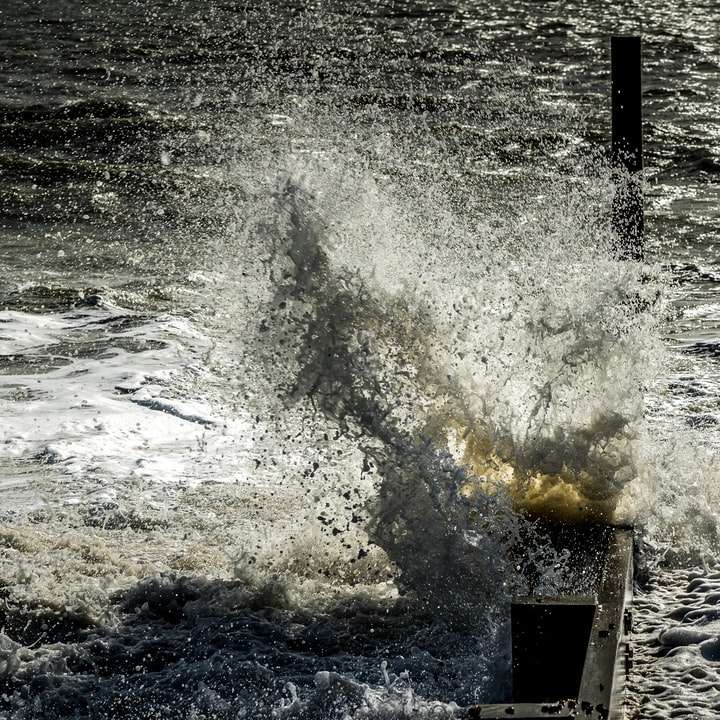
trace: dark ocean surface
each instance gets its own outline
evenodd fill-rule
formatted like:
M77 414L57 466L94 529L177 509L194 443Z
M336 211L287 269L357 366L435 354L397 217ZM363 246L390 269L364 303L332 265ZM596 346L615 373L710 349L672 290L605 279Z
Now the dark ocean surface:
M511 594L588 590L593 578L578 576L544 531L544 520L632 522L650 567L650 580L636 592L636 660L628 690L629 718L716 718L720 706L719 583L720 263L720 13L715 3L489 2L52 2L4 0L0 19L0 718L179 719L462 717L466 706L508 698L508 605ZM642 34L644 58L646 257L644 264L614 260L609 215L614 184L609 167L609 37L614 34Z

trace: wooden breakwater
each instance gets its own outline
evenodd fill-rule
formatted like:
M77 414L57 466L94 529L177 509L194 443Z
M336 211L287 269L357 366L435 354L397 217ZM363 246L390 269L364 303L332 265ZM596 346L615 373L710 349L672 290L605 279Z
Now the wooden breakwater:
M603 556L601 576L596 594L515 598L511 610L512 642L512 702L474 706L467 711L469 720L499 719L536 720L543 718L585 718L589 720L619 720L624 717L624 693L626 676L632 666L630 635L632 628L631 602L633 583L633 530L613 528L605 532L606 546L599 549ZM589 542L597 542L598 533L588 533Z
M512 702L473 706L467 713L471 720L514 718L518 720L536 720L540 718L585 718L589 720L621 720L624 716L624 692L626 676L632 666L631 634L632 630L633 552L633 530L605 527L600 530L572 533L574 546L567 548L583 562L597 551L603 556L596 592L592 594L569 594L557 597L516 597L511 605L512 665ZM642 182L643 164L641 37L619 36L611 38L611 105L612 125L611 158L615 187L611 221L616 243L616 256L622 260L642 260L644 256L644 202Z

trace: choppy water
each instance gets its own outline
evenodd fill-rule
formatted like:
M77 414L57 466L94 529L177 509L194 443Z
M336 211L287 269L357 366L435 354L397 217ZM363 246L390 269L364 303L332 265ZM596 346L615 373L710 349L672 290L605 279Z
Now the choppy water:
M712 716L717 702L714 558L719 544L716 453L720 387L717 236L719 21L714 4L637 3L619 10L602 3L198 3L46 3L9 0L0 13L0 157L1 579L0 715L15 718L461 717L463 706L507 697L507 604L513 592L555 592L593 582L573 571L573 558L557 553L536 517L633 522L645 543L652 572L638 604L638 650L628 703L637 717ZM648 256L644 266L613 261L607 213L613 189L604 157L609 129L609 34L637 31L645 38Z

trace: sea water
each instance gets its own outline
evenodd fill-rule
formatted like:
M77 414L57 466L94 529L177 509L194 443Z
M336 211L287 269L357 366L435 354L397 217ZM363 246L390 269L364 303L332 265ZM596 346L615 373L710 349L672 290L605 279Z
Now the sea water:
M717 324L715 238L717 30L712 7L639 4L625 14L601 5L370 3L263 4L171 2L163 5L11 2L2 10L2 204L0 361L2 369L0 714L15 718L271 718L453 717L472 704L509 697L508 605L513 594L579 591L569 555L552 547L543 521L633 523L649 572L638 592L636 656L628 702L639 717L712 716L715 705L717 501ZM641 31L645 45L647 262L615 261L608 216L616 180L607 164L610 34Z

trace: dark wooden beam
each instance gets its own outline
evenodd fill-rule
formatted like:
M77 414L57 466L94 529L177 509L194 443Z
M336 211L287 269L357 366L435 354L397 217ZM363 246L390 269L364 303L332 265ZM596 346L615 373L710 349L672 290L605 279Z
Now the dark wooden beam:
M586 720L621 720L624 716L623 709L625 678L630 667L629 642L630 623L629 606L632 596L633 570L633 537L630 529L610 528L608 534L588 533L590 543L601 537L607 538L604 565L595 602L590 606L592 618L589 633L585 633L582 615L573 616L581 606L587 608L592 599L585 596L565 596L561 598L516 598L515 606L526 608L534 603L537 611L534 619L549 621L550 627L528 634L529 615L521 620L520 627L513 626L513 635L519 630L522 638L513 638L513 653L519 652L523 655L536 654L538 670L557 693L571 688L571 695L550 700L537 697L532 702L525 695L527 690L547 693L543 686L529 687L520 682L519 693L522 697L513 697L513 702L472 706L466 716L472 720L497 720L502 717L517 720L538 720L542 718L582 718ZM584 635L585 647L577 667L569 671L569 677L552 679L553 672L567 673L567 643L578 631ZM563 608L570 613L563 627ZM543 619L542 608L550 608L550 614ZM522 641L530 643L528 647L519 646Z
M642 186L643 154L642 109L642 47L641 38L637 36L619 36L611 38L611 50L612 162L616 172L616 192L613 203L612 216L613 229L616 235L618 256L624 259L642 260L644 253L644 202Z
M633 587L633 540L631 530L614 530L609 547L601 584L598 594L598 604L593 623L578 698L579 706L584 710L592 709L602 718L617 719L622 718L626 674L630 668L629 659L630 605Z

